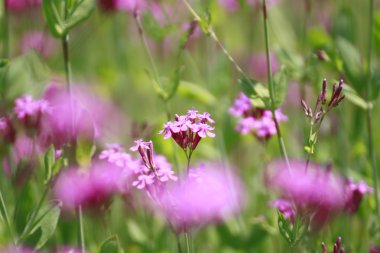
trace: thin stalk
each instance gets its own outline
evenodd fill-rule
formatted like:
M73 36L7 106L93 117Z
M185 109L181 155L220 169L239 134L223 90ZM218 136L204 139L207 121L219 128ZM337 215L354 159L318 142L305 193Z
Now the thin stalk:
M376 205L376 215L380 215L379 210L378 183L377 167L374 147L373 144L372 120L372 113L371 108L368 108L367 113L367 121L368 141L369 157L372 169L372 174L374 182L375 201ZM367 69L368 67L367 74L367 101L370 101L372 98L372 52L373 47L372 43L373 35L374 13L374 0L370 0L369 9L369 27L368 42Z
M290 171L290 166L285 146L280 129L278 121L275 115L275 110L273 105L274 103L274 99L275 95L274 90L275 89L273 81L272 73L272 69L270 57L269 41L268 26L268 20L267 9L266 0L262 0L263 16L264 22L265 44L266 48L267 70L268 74L269 90L270 96L272 103L272 108L271 108L273 120L274 121L277 133L277 138L281 153L285 160L288 168Z
M63 53L64 64L66 80L66 83L68 91L71 92L71 66L69 58L69 44L68 46L69 39L69 35L67 34L63 36L61 40Z
M177 243L178 253L182 253L182 249L181 245L180 238L177 233L176 235L176 239Z
M84 253L85 253L85 239L84 232L83 217L82 208L80 205L78 208L79 230L79 243L81 248L81 252Z
M3 25L3 35L2 33L3 41L3 57L7 59L9 58L9 44L10 46L9 39L9 16L7 4L7 0L3 0L3 21L2 19Z
M190 242L189 233L187 232L185 233L185 237L186 245L187 253L188 253L192 252L190 250Z

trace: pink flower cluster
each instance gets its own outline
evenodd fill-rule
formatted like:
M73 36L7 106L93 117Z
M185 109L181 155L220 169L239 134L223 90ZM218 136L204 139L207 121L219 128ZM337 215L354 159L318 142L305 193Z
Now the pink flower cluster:
M297 213L306 214L312 214L311 226L315 229L319 229L333 216L339 212L353 213L357 210L364 195L372 191L364 182L356 184L335 174L328 168L324 168L315 164L309 164L308 169L305 171L305 161L290 160L290 169L283 160L271 162L266 169L265 179L268 187L281 193L280 199L270 203L271 206L275 207L286 217L293 222Z
M214 127L213 127L207 123L213 124L216 122L211 118L209 113L205 112L201 115L196 109L190 109L186 115L175 115L175 121L172 122L170 121L164 124L164 129L159 132L159 134L164 134L164 139L173 138L178 145L183 149L191 152L195 149L202 138L211 137L212 139L216 135L213 133Z
M188 173L180 180L177 183L170 186L164 191L156 201L157 208L161 211L175 231L180 232L188 231L193 228L203 226L212 223L220 222L232 215L240 211L242 207L243 193L240 182L235 175L215 164L208 164L195 169L190 169Z
M260 140L266 140L277 133L275 123L273 120L272 112L270 110L266 110L259 108L254 107L249 99L244 93L240 93L239 97L235 101L233 106L229 110L230 114L237 117L241 117L236 127L236 131L240 132L242 134L252 134ZM275 112L275 116L278 122L287 121L287 117L281 111L281 109L277 109Z
M25 95L15 100L14 112L15 112L17 118L27 126L35 127L39 126L39 124L43 115L52 114L52 108L49 103L49 102L43 99L38 100L34 100L31 96Z
M145 0L98 0L99 7L104 11L107 12L118 11L122 11L133 12L141 9L145 7L146 5Z
M30 32L24 33L21 39L21 45L20 45L22 54L23 53L27 53L31 50L33 50L38 53L42 56L46 58L52 54L53 50L54 42L53 38L49 36L49 35L39 31L34 31Z

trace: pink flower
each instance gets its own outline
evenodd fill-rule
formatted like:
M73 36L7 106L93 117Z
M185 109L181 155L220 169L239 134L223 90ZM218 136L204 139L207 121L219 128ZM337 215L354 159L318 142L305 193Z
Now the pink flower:
M60 247L53 251L52 253L85 253L81 251L81 249L75 247L67 246L60 246Z
M111 130L116 130L112 127L120 125L120 118L116 109L109 103L101 99L87 88L83 86L77 85L73 86L71 95L66 89L55 84L49 85L44 94L44 98L48 101L52 109L52 113L44 117L42 123L43 124L40 139L46 146L52 143L58 148L75 139L81 138L93 140L94 139L99 139L106 135Z
M52 108L49 103L49 102L43 99L39 100L34 100L30 95L25 95L15 100L14 112L16 113L16 117L27 126L35 127L39 126L42 116L47 115L52 113Z
M19 247L11 246L12 247L4 248L0 248L0 252L5 253L38 253L39 251L34 250L30 248L23 247Z
M220 5L221 5L226 9L231 12L235 11L239 8L239 4L237 0L220 0L218 1Z
M373 191L373 189L368 186L364 181L355 184L350 179L346 184L346 194L345 207L345 211L351 214L356 212L358 209L362 199L365 194L374 192Z
M102 10L107 12L114 11L122 11L133 12L141 9L145 7L146 5L145 0L98 0L99 5Z
M0 137L7 141L7 142L12 143L15 141L15 137L16 133L12 123L9 117L0 117Z
M283 199L277 199L274 201L270 202L270 205L278 209L279 213L280 212L288 219L293 223L295 222L296 212L290 201Z
M189 174L175 184L166 188L156 201L157 208L161 211L174 229L178 232L187 231L192 228L207 225L207 224L221 222L230 216L239 212L242 206L241 203L243 196L241 185L238 179L230 172L228 172L217 166L213 165L206 165L207 169L203 170L199 173L190 170ZM189 176L196 173L197 177Z
M6 7L11 11L24 11L28 10L33 7L36 7L41 5L42 0L5 0L6 2Z
M22 53L26 53L31 50L33 50L40 54L42 56L46 58L51 55L53 51L54 41L50 36L39 31L34 31L30 32L24 33L21 39L21 51Z
M207 123L211 124L215 123L210 114L206 112L200 115L196 109L190 109L186 115L175 115L175 121L171 122L170 121L164 124L164 129L158 132L160 134L164 134L164 139L173 138L180 147L185 150L189 150L191 152L196 148L199 142L202 138L211 137L212 139L216 135L213 133L214 127L213 127Z
M255 79L260 80L267 80L268 71L267 70L267 61L266 54L263 52L257 52L259 53L254 53L251 57L248 64L252 74ZM272 72L273 74L277 72L280 68L280 64L275 54L271 52L270 55L271 64L272 68Z
M269 188L278 192L281 198L288 200L296 206L297 212L313 214L311 224L314 229L320 229L332 215L342 210L345 204L345 185L343 179L329 170L315 164L309 164L308 169L305 171L306 162L294 160L290 161L290 169L283 160L277 160L268 165L266 169L266 183Z
M229 110L230 114L237 117L240 116L242 116L244 113L249 111L252 107L252 105L249 99L245 94L241 92L239 95L239 97L234 101L234 105Z

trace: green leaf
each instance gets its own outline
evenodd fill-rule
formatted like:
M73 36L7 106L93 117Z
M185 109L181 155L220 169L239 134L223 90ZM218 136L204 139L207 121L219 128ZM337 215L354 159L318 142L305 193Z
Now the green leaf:
M117 235L113 235L103 241L100 247L99 253L120 253L124 252L121 246L120 245L119 239Z
M53 145L51 145L51 146L46 153L44 157L44 161L45 177L45 184L47 184L50 180L52 176L52 170L55 163L55 150Z
M365 110L367 110L371 108L371 104L366 102L363 98L361 98L355 90L346 84L343 84L343 90L342 88L343 93L347 99L349 101L355 105Z
M181 79L181 75L183 71L183 66L181 66L176 68L171 79L172 88L171 89L166 99L167 101L171 99L176 93L178 89Z
M77 141L76 152L76 160L80 167L85 168L90 164L91 159L94 154L96 150L96 148L92 141L85 140L79 140Z
M185 98L191 99L207 105L214 105L217 101L217 100L213 94L203 87L187 81L181 80L179 87L177 92L180 97Z
M273 79L274 85L274 105L273 103L274 108L277 108L281 106L285 100L287 92L287 88L288 76L287 72L284 66L282 66L280 70L275 74Z
M47 22L47 24L52 34L56 37L61 38L68 34L70 30L88 18L91 14L93 10L95 5L94 0L80 0L68 1L65 7L65 1L59 0L43 0L42 5L44 16Z
M146 12L142 14L142 19L141 19L144 30L150 37L158 41L162 41L173 29L175 27L170 26L166 26L162 27L153 16L150 12Z
M126 226L127 224L127 229L129 233L129 234L134 241L142 244L146 243L148 241L148 237L134 220L128 220Z
M279 212L278 213L278 226L281 234L288 243L292 249L293 248L294 248L307 232L308 226L308 224L307 219L297 217L293 225L292 222Z
M240 79L239 82L241 86L243 93L249 98L250 98L252 104L256 107L265 109L269 109L271 108L271 104L270 100L269 91L266 87L254 80Z
M0 59L0 68L2 68L8 65L9 61L8 59Z
M37 230L41 230L41 234L35 248L38 249L42 248L53 234L54 234L59 218L61 210L60 207L60 203L57 203L52 206L48 204L42 207L39 211L37 215L36 221L28 236L34 234Z
M360 90L363 86L361 82L364 80L363 75L363 70L359 51L346 39L340 37L336 41L336 45L338 50L340 54L340 58L343 63L343 70L345 74L348 78L351 83L356 89L356 90Z

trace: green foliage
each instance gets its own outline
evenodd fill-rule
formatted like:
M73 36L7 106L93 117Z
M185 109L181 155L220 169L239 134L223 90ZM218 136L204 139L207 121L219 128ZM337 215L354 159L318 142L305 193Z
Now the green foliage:
M367 110L371 108L371 104L367 102L361 97L359 95L355 90L348 85L344 84L343 86L343 90L342 90L345 96L350 102L364 110Z
M306 219L305 218L299 219L301 218L297 218L293 224L284 216L279 212L278 213L278 224L279 230L284 239L286 240L291 248L294 248L306 234L308 229L308 223Z
M51 146L46 153L44 159L45 178L45 184L46 184L51 181L49 180L52 178L54 163L55 165L55 150L53 145L51 145Z
M69 1L57 0L43 0L42 3L44 16L46 20L48 26L52 35L58 38L61 38L65 36L75 27L84 21L89 18L94 8L95 3L94 0L73 0Z
M271 102L270 98L269 91L265 86L258 82L254 80L240 79L239 82L241 86L241 88L244 94L250 99L253 106L264 109L270 109L271 107Z
M99 253L122 253L124 252L120 245L119 239L117 235L113 235L111 236L102 242L101 247L100 245Z
M92 157L94 154L96 150L96 147L92 141L89 141L85 139L79 139L78 141L77 139L76 151L76 155L75 153L77 163L78 163L81 168L87 168L90 164Z
M273 104L274 108L278 108L282 106L282 105L285 100L287 92L288 76L287 72L284 66L282 66L280 70L273 76L274 88L274 102Z

